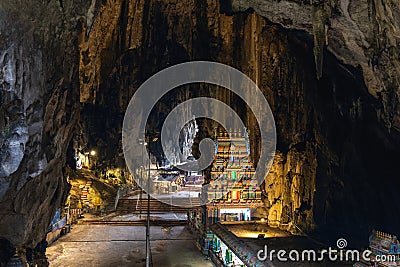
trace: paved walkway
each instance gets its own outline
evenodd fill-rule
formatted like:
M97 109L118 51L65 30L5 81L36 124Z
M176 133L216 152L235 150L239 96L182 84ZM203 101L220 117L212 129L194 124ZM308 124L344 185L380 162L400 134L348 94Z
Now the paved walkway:
M51 266L60 266L64 267L69 266L97 266L95 267L122 266L145 266L145 227L139 226L79 225L75 225L70 233L62 237L48 248L47 255ZM195 245L194 237L182 226L169 228L155 227L151 227L151 247L154 267L212 267L213 265L206 257L199 252Z

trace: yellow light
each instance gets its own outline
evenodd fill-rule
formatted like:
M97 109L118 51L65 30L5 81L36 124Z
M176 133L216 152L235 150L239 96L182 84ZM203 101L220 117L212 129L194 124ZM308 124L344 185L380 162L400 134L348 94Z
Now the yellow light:
M246 238L254 238L254 239L258 238L259 234L263 234L265 238L272 237L269 233L260 232L256 231L244 231L246 232L242 232L235 234L236 236Z
M96 151L92 150L90 153L91 156L92 154L92 156L96 155Z
M265 222L265 219L263 218L261 218L261 222Z

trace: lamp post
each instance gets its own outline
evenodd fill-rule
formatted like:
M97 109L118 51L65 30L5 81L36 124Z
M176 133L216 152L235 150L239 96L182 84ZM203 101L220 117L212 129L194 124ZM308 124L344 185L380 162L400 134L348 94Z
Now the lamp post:
M139 139L139 144L142 145L143 145L141 149L142 155L142 163L140 169L140 174L143 184L144 179L143 178L144 160L144 153L145 141L144 143L143 139ZM140 185L140 199L139 214L139 218L141 218L142 212L142 203L143 189Z
M150 176L151 160L149 156L148 170L147 189L147 218L146 237L146 267L150 267ZM145 147L147 144L148 143L145 143Z
M146 229L146 267L150 267L150 175L151 161L149 157L148 167L147 188L147 208ZM144 180L143 177L143 171L145 167L144 160L143 152L144 148L149 144L144 140L146 139L139 139L139 144L142 145L142 166L141 171L142 185ZM142 205L142 193L143 189L141 189L140 196L140 202ZM142 206L141 204L140 207L140 215L141 217Z
M90 169L91 165L91 161L90 157L92 157L93 160L96 155L96 151L94 150L89 151L91 152L86 151L88 152L84 152L85 158L86 159L87 159L88 168Z
M85 157L85 161L87 164L88 170L90 167L90 161L89 154L91 153L87 152L84 152Z

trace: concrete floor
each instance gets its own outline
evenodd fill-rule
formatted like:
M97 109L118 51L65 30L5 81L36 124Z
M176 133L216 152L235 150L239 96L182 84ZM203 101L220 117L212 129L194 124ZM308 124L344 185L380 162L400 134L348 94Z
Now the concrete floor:
M70 233L62 237L48 248L47 252L47 256L51 266L94 266L98 267L119 266L145 266L145 227L139 226L85 225L75 225ZM161 227L151 227L151 247L154 267L210 267L214 266L206 257L199 252L195 245L194 237L187 231L185 227L181 226L179 227L173 227L169 230Z

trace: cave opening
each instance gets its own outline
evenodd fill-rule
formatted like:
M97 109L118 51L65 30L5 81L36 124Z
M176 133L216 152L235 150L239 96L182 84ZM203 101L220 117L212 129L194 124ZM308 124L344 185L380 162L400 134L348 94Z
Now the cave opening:
M145 1L95 1L87 4L64 1L48 1L48 5L29 3L0 4L1 25L0 59L0 267L6 264L15 253L26 262L36 258L38 266L46 266L46 244L54 242L47 259L54 265L62 260L55 251L60 233L67 234L80 221L91 225L84 230L89 232L103 222L128 226L143 232L147 197L155 219L151 227L157 236L171 235L171 229L180 229L183 220L192 229L198 246L211 251L222 247L228 251L222 260L231 264L236 260L245 265L246 259L228 247L220 232L225 232L239 238L250 237L255 246L274 236L290 245L309 244L300 236L306 236L327 245L343 237L356 249L368 246L368 237L397 241L394 235L400 232L399 178L400 122L398 83L398 43L394 31L399 27L393 18L382 23L378 4L363 4L346 28L342 22L351 18L347 9L357 9L355 0L348 1L346 11L337 1L308 3L304 1L263 1L244 1L154 0ZM145 81L160 71L178 64L193 61L212 61L231 66L247 75L261 90L273 113L277 140L272 165L262 184L251 184L261 154L268 149L260 144L263 130L247 102L227 88L200 82L178 87L160 97L146 121L145 134L136 140L142 146L134 151L134 159L141 162L137 168L130 167L123 141L125 115L131 99ZM177 134L179 147L167 146L170 154L176 154L175 161L167 158L161 139L165 119L179 104L200 97L217 99L229 106L243 122L243 129L222 129L223 125L209 118L197 118L189 122L175 121L183 126ZM182 171L181 161L197 161L201 159L200 142L208 138L213 139L214 161L203 171ZM140 244L136 244L139 254L125 256L131 266L141 266L145 257ZM234 224L238 221L243 224L250 220L256 227L244 230ZM12 13L21 27L11 28L10 23ZM33 10L22 16L16 7ZM171 246L171 255L176 255L177 243ZM101 259L100 253L93 253L91 260ZM60 18L42 16L47 13L58 14ZM155 256L154 261L159 263L166 259ZM141 123L141 113L132 119ZM204 184L214 189L204 193ZM146 195L146 186L156 194ZM119 261L111 257L105 265Z

